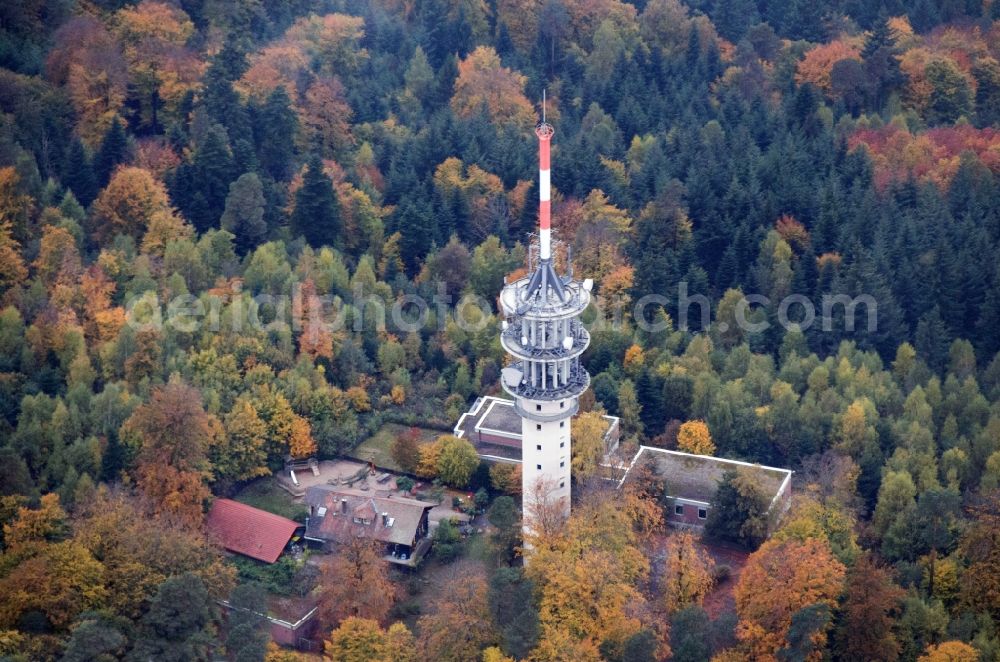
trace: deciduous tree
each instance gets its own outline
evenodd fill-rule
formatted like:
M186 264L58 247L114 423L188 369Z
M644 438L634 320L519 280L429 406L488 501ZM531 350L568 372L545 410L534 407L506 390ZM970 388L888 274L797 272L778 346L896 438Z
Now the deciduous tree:
M93 233L97 241L102 242L108 241L119 233L138 238L149 226L155 214L160 213L174 214L165 187L146 170L135 167L124 167L115 172L108 185L99 195L93 206Z
M193 523L201 520L203 504L209 493L204 481L210 469L207 457L208 449L222 432L222 427L216 418L207 414L203 408L200 393L192 387L178 381L171 382L153 391L148 403L137 408L123 426L126 436L134 440L136 447L136 472L140 489L153 500L159 512Z
M484 574L466 565L455 576L455 580L448 591L439 592L429 607L429 613L420 617L418 624L419 635L418 646L421 653L425 658L447 662L462 662L479 658L484 648L499 643L499 636L493 624L488 602L488 587Z
M393 459L398 466L404 471L408 473L414 473L420 460L420 433L418 429L411 427L396 436L390 450Z
M436 462L437 474L444 483L457 487L465 487L471 478L480 462L478 454L472 444L466 439L445 435L436 442L440 447Z
M794 613L805 607L821 603L833 608L842 589L845 567L831 555L829 545L824 541L811 539L804 542L792 541L768 541L750 557L735 590L736 603L739 620L737 635L744 650L755 659L772 659L785 644ZM824 629L812 635L817 649L822 650L827 635ZM815 652L807 659L819 660L822 656Z
M353 617L381 622L385 621L395 601L397 589L388 576L387 565L383 558L382 543L363 537L353 537L349 541L338 547L337 554L331 556L323 566L318 590L320 620L327 624L336 624L349 617Z
M493 48L481 45L458 64L458 74L451 102L452 109L458 116L468 118L485 109L492 121L500 125L531 126L534 122L535 112L523 93L527 78L501 65L499 57Z
M384 631L375 620L353 617L349 617L343 621L324 643L325 657L333 662L412 662L417 659L413 636L403 623L396 622Z
M687 531L680 531L670 536L666 543L662 592L665 600L667 613L672 614L677 611L692 606L700 606L713 585L713 576L714 562L705 550L699 547L693 534Z
M603 416L603 411L591 411L582 413L573 421L572 430L572 466L575 479L579 482L585 481L597 471L605 453L605 434L609 425Z
M876 659L891 662L898 658L899 646L894 633L895 616L900 610L903 591L893 583L890 571L879 566L870 554L864 554L847 570L845 594L839 623L834 638L836 651L846 659Z
M701 420L688 421L681 425L677 435L677 445L678 449L684 452L702 455L713 455L716 449L707 425Z
M918 658L918 662L977 662L981 659L979 651L964 642L958 641L949 641L936 645L932 645L926 650L925 654Z

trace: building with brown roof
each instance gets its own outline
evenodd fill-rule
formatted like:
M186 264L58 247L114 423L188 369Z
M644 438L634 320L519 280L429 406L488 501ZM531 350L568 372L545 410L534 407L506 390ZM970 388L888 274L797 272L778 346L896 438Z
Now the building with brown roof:
M435 504L414 499L354 489L329 486L314 486L307 489L304 500L311 511L306 523L305 540L321 543L325 547L345 543L354 538L365 537L384 543L386 561L413 568L430 548L429 529L429 512Z
M291 520L230 499L219 498L214 500L206 520L206 525L209 532L226 550L237 553L268 563L275 563L296 531L301 525Z

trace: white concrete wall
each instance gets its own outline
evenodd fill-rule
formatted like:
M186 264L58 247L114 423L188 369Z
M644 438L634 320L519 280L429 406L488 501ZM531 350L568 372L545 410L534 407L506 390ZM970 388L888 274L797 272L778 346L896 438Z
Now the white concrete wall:
M525 526L535 504L531 503L537 491L536 486L540 482L548 487L547 498L549 504L560 500L564 516L568 518L570 511L571 481L571 414L576 408L576 401L573 397L560 401L541 401L521 400L520 404L526 411L548 416L565 415L555 420L540 422L522 417L522 480L525 520Z

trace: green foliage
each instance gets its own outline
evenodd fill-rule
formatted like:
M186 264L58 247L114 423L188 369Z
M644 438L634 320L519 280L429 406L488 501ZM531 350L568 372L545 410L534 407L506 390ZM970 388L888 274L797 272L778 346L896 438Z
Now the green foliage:
M438 441L440 449L437 461L438 475L443 482L454 487L466 487L480 463L478 455L473 445L466 439L449 436L445 436Z
M342 224L340 216L340 206L333 189L332 181L324 174L322 161L315 155L309 162L305 171L302 184L295 197L295 208L291 218L292 227L310 243L315 246L327 245L335 247L339 243Z
M208 629L215 616L216 608L200 578L189 573L168 579L160 585L147 613L140 621L140 633L135 650L138 657L159 659L164 661L203 660L211 659L210 652L211 635Z
M768 531L768 511L770 504L770 498L748 473L729 470L723 476L716 493L706 526L707 534L718 539L730 541L751 549L756 548L764 539Z
M491 576L489 588L489 603L492 614L501 635L504 652L518 659L524 658L535 645L539 634L539 618L534 596L534 586L530 579L525 578L521 569L513 567L501 567Z
M491 535L491 541L495 548L502 563L510 563L513 558L516 546L520 543L521 517L514 499L508 496L499 496L494 500L487 513L487 517L491 525L495 526L495 531Z
M74 516L105 483L134 497L141 440L121 434L124 422L176 373L203 399L208 450L186 477L224 492L265 465L238 454L261 439L259 425L238 426L247 399L268 409L264 456L277 468L290 421L309 432L323 458L374 451L393 462L383 422L428 428L422 442L450 429L471 399L495 387L504 356L496 337L496 296L506 278L524 265L537 214L532 106L546 87L554 125L554 224L576 257L576 275L596 278L587 366L595 404L622 418L622 442L673 446L679 421L704 419L721 456L795 468L827 509L859 513L859 541L884 556L912 592L897 627L902 659L916 660L930 644L953 638L973 642L987 659L997 636L962 614L990 609L989 543L965 544L970 531L992 531L981 514L962 510L1000 484L1000 271L1000 209L995 130L1000 117L1000 71L988 22L1000 16L1000 2L668 0L588 2L423 2L334 3L357 16L332 18L317 3L98 3L73 13L73 2L7 2L0 16L0 295L0 496L58 494ZM54 635L35 636L46 625L27 613L13 638L28 632L26 659L140 657L204 659L212 637L248 644L244 657L259 659L263 645L247 623L214 635L197 587L170 571L135 589L147 615L81 615ZM730 475L722 484L709 528L722 538L753 546L766 528L759 491ZM123 325L127 307L143 294L164 304L185 293L202 313L194 329L168 324L154 331ZM309 279L326 300L323 313L346 324L318 343L302 337L294 308L280 302ZM704 659L731 645L693 612L674 624L669 642L677 659ZM450 102L477 45L495 49L506 72L464 95L487 103L457 113ZM447 483L476 489L484 472L468 443L446 442L434 468ZM421 329L379 324L379 310L414 294L432 303L439 280L453 301L431 308ZM838 38L861 52L819 71L830 85L803 84L797 75L805 53ZM136 176L113 207L130 221L128 236L113 237L95 200L126 163ZM489 512L500 563L510 563L518 532L516 507L498 498ZM295 594L310 581L283 562L267 568L236 560L241 576ZM538 639L537 623L508 604L504 652L526 658ZM865 294L878 304L877 329L838 306L824 329L822 297ZM819 315L810 328L784 330L777 325L783 295L804 294ZM790 660L805 656L821 613L799 613L783 654ZM455 297L475 293L485 302L482 332L455 325ZM238 498L298 520L305 512L256 483ZM497 89L524 112L516 127L490 123ZM645 309L647 319L669 322L660 332L636 328L632 305L651 293L667 298ZM769 296L746 317L772 326L761 332L739 327L741 295ZM826 520L837 554L847 561L856 554L850 533ZM461 182L441 187L434 173L451 156L462 163ZM605 200L627 230L594 221L593 200ZM64 229L75 251L48 252L44 238ZM458 554L454 527L443 526L439 554ZM192 604L171 632L170 599ZM650 638L641 633L627 656L648 658ZM532 590L517 584L518 609L534 610ZM155 210L142 208L161 184L169 191ZM961 594L940 584L951 568L956 568ZM5 523L21 500L3 501ZM413 448L395 463L411 471ZM807 326L797 303L788 315ZM624 362L634 344L642 359Z
M248 583L237 585L229 597L228 633L226 644L227 649L234 658L242 661L263 660L267 650L267 644L270 639L266 617L268 613L268 594L262 585Z
M294 591L296 575L302 565L287 554L281 556L274 564L267 564L241 556L233 556L230 561L236 568L238 576L241 581L259 585L269 592L281 595L292 595Z
M262 184L258 176L253 173L245 173L229 185L229 191L225 203L225 209L220 220L221 227L235 236L236 245L241 253L245 253L254 248L264 236L267 228L264 219L264 209L265 203Z
M711 624L707 614L699 607L694 606L685 608L674 613L671 618L671 648L675 662L697 662L710 658L712 652L711 643Z
M454 519L442 519L438 524L432 536L434 556L444 563L450 563L459 557L462 551L461 536Z

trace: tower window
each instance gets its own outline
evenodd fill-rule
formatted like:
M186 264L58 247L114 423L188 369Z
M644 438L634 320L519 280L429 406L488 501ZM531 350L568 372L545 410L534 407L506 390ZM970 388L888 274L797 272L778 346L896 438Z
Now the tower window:
M541 444L537 444L536 446L536 450L540 451L542 450L542 446Z
M565 401L561 401L559 405L561 407L559 408L564 408L565 404Z
M560 442L560 448L563 448L565 446L565 442Z
M565 461L561 461L560 464L560 468L563 468L565 465Z
M542 428L541 424L539 423L537 424L536 425L536 430L541 430Z
M542 469L542 465L541 464L537 464L536 466L539 471Z
M682 505L675 505L674 512L675 510L675 515L679 516L683 516L684 514L684 506Z
M542 407L540 404L536 404L536 411L541 411Z
M565 486L565 481L563 480L564 481L560 481L559 487L562 488L566 487Z
M560 428L564 428L565 426L565 421L560 421Z

